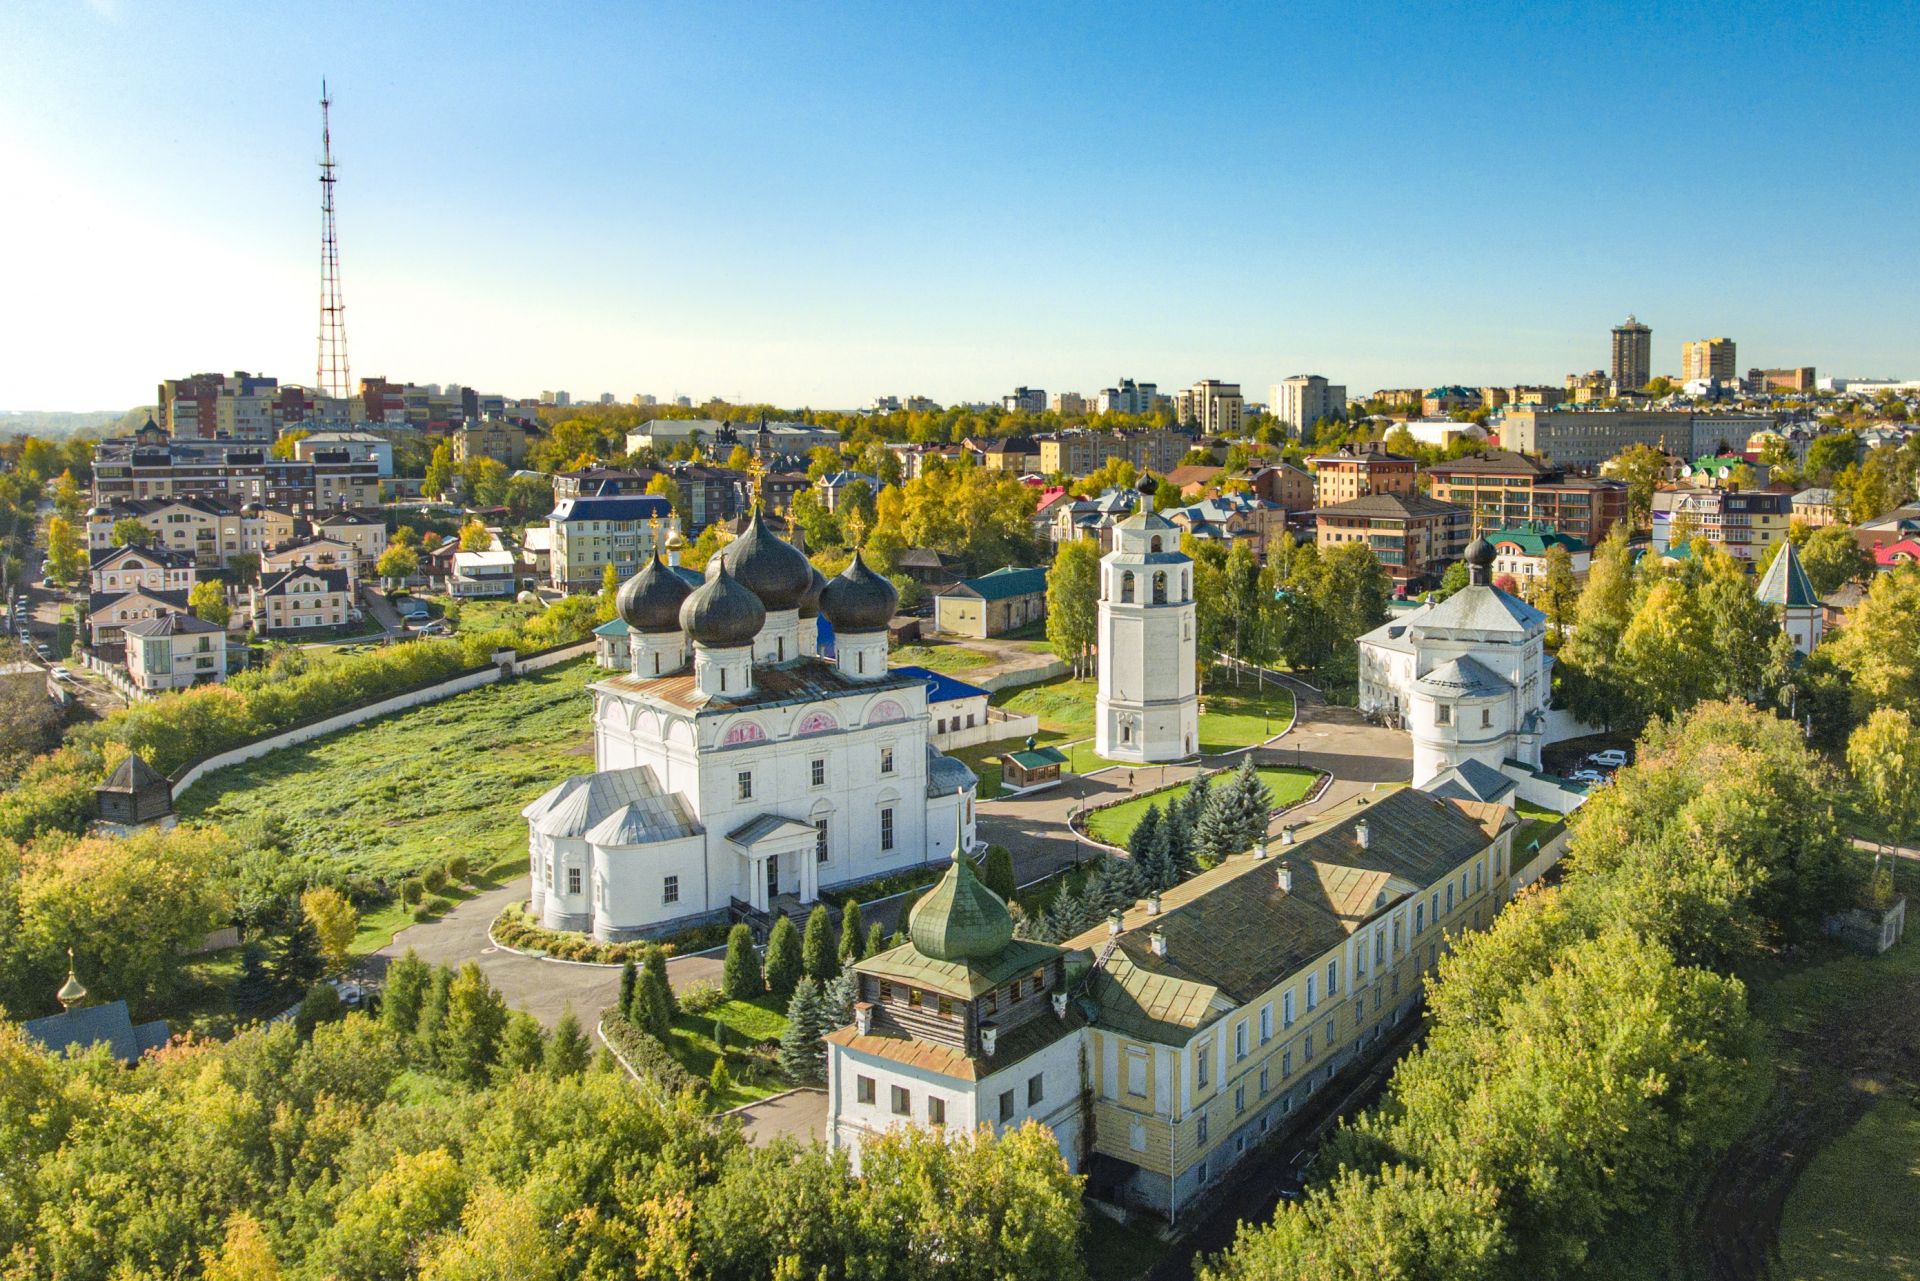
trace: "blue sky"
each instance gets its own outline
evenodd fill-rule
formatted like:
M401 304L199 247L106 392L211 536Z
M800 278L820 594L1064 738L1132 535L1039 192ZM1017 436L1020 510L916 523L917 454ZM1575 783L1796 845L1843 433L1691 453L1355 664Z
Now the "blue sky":
M981 399L1022 384L1091 392L1123 375L1174 385L1220 376L1261 400L1274 379L1313 369L1354 387L1551 380L1605 363L1607 329L1631 310L1654 328L1656 372L1677 372L1683 338L1732 335L1743 365L1816 364L1824 373L1916 375L1920 354L1913 276L1920 211L1911 5L1156 5L154 4L133 0L14 0L0 24L0 246L0 408L97 408L144 401L160 377L237 367L311 381L317 292L317 103L322 74L333 90L344 284L354 373L532 392L713 394L847 408L884 392Z

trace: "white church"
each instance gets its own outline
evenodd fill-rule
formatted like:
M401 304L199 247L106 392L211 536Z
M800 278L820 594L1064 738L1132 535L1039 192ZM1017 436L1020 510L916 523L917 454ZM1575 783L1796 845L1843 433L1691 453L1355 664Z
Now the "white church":
M975 778L967 767L930 746L925 681L889 671L887 625L897 605L897 591L858 557L830 583L756 513L747 530L713 558L699 587L654 556L617 594L618 612L627 629L627 670L592 685L595 772L569 778L527 806L533 914L544 926L614 940L653 936L707 921L798 911L829 888L948 858L975 845ZM820 615L834 627L833 658L817 652Z
M1179 528L1153 510L1152 479L1142 479L1137 512L1114 527L1112 550L1101 560L1097 617L1097 672L1095 752L1104 759L1130 763L1163 762L1193 757L1198 749L1198 705L1196 683L1196 634L1192 560L1179 550Z

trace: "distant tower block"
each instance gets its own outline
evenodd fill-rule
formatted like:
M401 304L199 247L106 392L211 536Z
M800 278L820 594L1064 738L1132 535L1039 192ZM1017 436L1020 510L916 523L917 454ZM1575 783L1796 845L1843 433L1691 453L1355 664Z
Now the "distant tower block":
M1101 560L1100 581L1095 745L1098 756L1124 762L1164 762L1192 756L1197 750L1196 635L1192 561L1179 550L1179 528L1152 510L1152 479L1141 481L1140 509L1113 529L1113 550Z
M322 114L323 153L320 163L321 172L323 227L321 258L322 271L317 362L315 388L318 394L342 400L350 396L351 384L340 277L339 253L335 217L335 163L332 158L330 139L330 99L323 79Z

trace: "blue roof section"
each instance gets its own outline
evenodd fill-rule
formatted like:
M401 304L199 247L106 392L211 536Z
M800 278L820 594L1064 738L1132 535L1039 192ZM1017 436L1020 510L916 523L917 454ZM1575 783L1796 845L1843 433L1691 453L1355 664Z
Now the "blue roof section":
M928 683L928 700L929 704L973 697L990 697L989 691L917 665L907 665L891 668L896 673L925 679Z
M593 629L594 635L607 636L625 636L629 634L630 628L623 618L616 618L597 626Z
M647 520L657 517L664 521L672 515L671 506L664 497L639 495L617 495L613 496L584 496L562 500L555 507L549 518L550 522L557 523L575 520Z
M125 1000L116 1001L75 1009L21 1023L21 1031L56 1055L71 1049L84 1050L97 1043L105 1043L115 1058L127 1063L133 1063L148 1049L164 1045L169 1035L167 1024L163 1020L134 1026Z

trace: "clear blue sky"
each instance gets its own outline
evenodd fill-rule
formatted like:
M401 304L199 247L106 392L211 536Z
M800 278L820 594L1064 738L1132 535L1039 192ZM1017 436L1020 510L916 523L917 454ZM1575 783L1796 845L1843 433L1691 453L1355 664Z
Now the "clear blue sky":
M255 4L13 0L0 20L0 408L100 408L146 401L160 377L237 367L311 381L317 292L317 86L332 85L344 280L353 372L509 392L709 394L844 408L885 392L982 399L1020 383L1091 392L1125 374L1173 386L1208 376L1241 381L1252 399L1283 375L1314 369L1354 387L1550 379L1605 363L1608 328L1631 310L1654 328L1656 372L1677 372L1683 338L1732 335L1743 365L1806 364L1842 374L1920 374L1920 314L1914 282L1920 203L1912 5L1063 5Z

